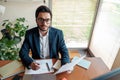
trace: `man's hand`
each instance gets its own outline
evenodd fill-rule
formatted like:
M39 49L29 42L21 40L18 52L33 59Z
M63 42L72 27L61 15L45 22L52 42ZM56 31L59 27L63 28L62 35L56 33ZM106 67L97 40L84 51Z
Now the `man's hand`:
M61 78L60 80L67 80L67 78L63 77L65 78Z
M40 64L35 62L32 62L30 65L31 69L36 70L38 70L40 68Z
M74 67L71 67L67 72L67 74L70 74L74 69Z

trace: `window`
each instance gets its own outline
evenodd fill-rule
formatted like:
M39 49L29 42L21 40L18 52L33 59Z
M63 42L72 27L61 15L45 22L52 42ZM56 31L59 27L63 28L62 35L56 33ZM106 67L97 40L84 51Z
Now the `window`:
M103 0L101 3L100 10L99 8L99 12L96 22L95 27L93 33L91 42L90 47L90 51L97 57L101 57L105 63L109 68L110 69L111 69L117 54L120 48L120 19L119 21L120 17L120 1L118 0Z
M87 48L88 46L90 34L93 24L96 10L97 5L97 1L99 0L52 0L52 7L53 17L52 26L60 29L63 30L65 38L66 43L68 48Z

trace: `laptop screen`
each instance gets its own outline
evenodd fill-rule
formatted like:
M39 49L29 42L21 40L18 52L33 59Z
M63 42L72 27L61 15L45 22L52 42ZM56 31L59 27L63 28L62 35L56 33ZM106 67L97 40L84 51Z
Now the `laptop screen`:
M52 74L26 74L23 76L23 80L56 80L56 75Z

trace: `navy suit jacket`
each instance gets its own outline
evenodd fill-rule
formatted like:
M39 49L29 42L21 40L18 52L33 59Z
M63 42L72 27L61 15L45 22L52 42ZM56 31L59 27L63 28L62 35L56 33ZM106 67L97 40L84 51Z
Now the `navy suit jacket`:
M19 55L24 65L27 67L31 64L32 61L33 63L33 59L40 59L40 53L41 55L40 50L40 37L38 27L34 27L36 28L33 28L27 31L26 32L25 38L23 44L19 53ZM70 62L68 51L68 49L67 49L64 41L63 32L61 30L51 27L49 29L49 52L50 58L54 58L58 59L59 58L59 54L58 53L62 54L61 55L61 59L62 65L66 63ZM33 58L29 57L29 52L31 48L32 53L32 57Z

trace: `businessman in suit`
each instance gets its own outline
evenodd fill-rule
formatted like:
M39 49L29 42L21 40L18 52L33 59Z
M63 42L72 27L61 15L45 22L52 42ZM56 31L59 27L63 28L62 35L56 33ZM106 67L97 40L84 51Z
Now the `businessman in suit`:
M40 68L40 65L33 60L36 59L51 58L55 58L57 59L59 58L59 54L58 53L62 54L61 55L61 61L62 65L63 65L70 62L68 51L68 49L66 47L64 39L63 32L61 30L54 28L51 26L50 25L50 24L52 20L52 15L51 11L48 7L41 5L43 6L38 7L36 10L35 16L36 18L37 27L31 29L26 31L26 33L25 38L23 44L19 53L19 55L23 63L27 68L32 68L30 69L36 70ZM29 55L29 51L31 50L32 52L32 59Z

